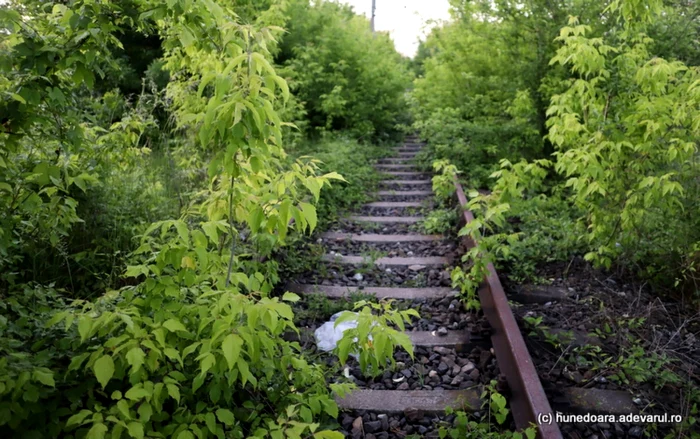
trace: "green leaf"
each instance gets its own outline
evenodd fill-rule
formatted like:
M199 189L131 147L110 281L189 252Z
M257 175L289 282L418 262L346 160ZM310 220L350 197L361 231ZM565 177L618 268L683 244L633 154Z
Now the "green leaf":
M315 433L313 437L316 439L343 439L344 435L338 432L327 430L326 430Z
M47 386L55 387L55 382L53 376L53 372L47 369L36 369L32 372L32 376L34 380L39 382Z
M114 374L115 368L113 360L110 355L104 355L93 363L93 370L96 377L98 381L102 386L103 390L107 384Z
M292 302L297 302L300 300L300 296L294 293L290 292L285 292L283 295L282 299L283 301Z
M217 429L216 419L214 414L210 412L205 415L205 422L207 427L211 433L216 433Z
M182 27L180 31L179 38L183 46L183 47L187 47L193 44L196 40L195 36L192 33L187 27Z
M316 208L312 205L308 203L300 202L299 206L305 218L309 224L310 230L308 231L312 232L316 227L318 221L317 218L317 213Z
M260 229L265 218L265 216L262 207L256 206L249 214L246 220L253 233L257 233Z
M64 311L54 314L52 317L44 326L48 328L51 327L64 320L68 316L69 312L68 311ZM0 190L1 188L4 183L0 183Z
M348 181L344 179L344 177L336 172L331 172L323 175L322 176L323 178L328 179L340 180L341 181L346 182Z
M136 401L150 396L152 394L139 385L134 386L128 390L125 394L126 398L131 400Z
M144 438L144 428L142 424L138 422L130 422L127 427L129 435L133 438L142 439Z
M240 355L241 348L243 344L243 339L239 336L235 334L229 334L222 343L222 350L228 364L229 370L233 370L234 367Z
M395 341L413 358L413 345L410 339L407 334L400 332L396 332L393 336Z
M218 225L214 222L207 222L202 224L202 228L205 234L208 236L212 243L218 244L219 239L218 232Z
M92 411L83 409L79 413L75 414L68 419L66 423L66 427L69 427L75 425L81 425L88 416L92 414Z
M88 439L103 439L108 429L103 423L95 423L84 438Z
M167 329L172 332L183 331L187 331L186 327L179 321L174 319L170 319L163 323L163 327Z
M180 401L180 392L178 386L174 384L167 384L167 390L169 395L179 403Z
M330 399L323 401L324 410L329 416L333 418L337 418L338 416L338 408L337 404L334 400Z
M216 415L219 421L223 423L228 426L232 426L235 422L235 418L233 414L230 410L226 409L217 409L216 411Z
M92 326L92 319L87 316L81 316L78 323L78 331L82 342L86 341L90 333Z
M139 347L135 347L130 349L126 355L127 362L132 366L132 372L136 372L141 367L143 363L145 358L145 354L143 350Z
M15 100L21 102L22 104L26 104L27 103L25 99L20 95L15 93L10 93L11 97Z
M184 221L179 220L174 222L177 231L180 238L185 245L189 245L189 230L187 226Z
M145 402L141 404L140 404L138 409L138 413L140 417L140 419L142 423L149 422L150 419L153 413L153 409L150 403L146 402Z
M318 201L320 197L320 193L321 185L313 178L309 178L305 180L304 179L304 184L308 190L312 193L316 202L318 202Z
M181 432L180 432L177 437L176 439L195 439L194 435L193 434L190 430L185 430Z

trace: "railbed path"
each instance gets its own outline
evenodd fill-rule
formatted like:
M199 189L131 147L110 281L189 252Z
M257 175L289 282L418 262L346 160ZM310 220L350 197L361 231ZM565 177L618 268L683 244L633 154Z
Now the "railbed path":
M408 249L403 256L393 255L372 259L379 273L406 272L419 278L426 273L439 273L440 281L418 286L416 282L395 282L389 278L367 276L370 284L352 286L343 281L336 284L326 281L315 283L300 281L289 283L288 290L303 294L321 294L331 298L338 298L360 291L373 294L379 299L393 299L423 303L443 303L445 309L453 310L462 306L455 298L456 292L445 284L447 267L451 264L454 253L445 251L446 240L443 236L422 234L407 228L423 219L420 209L430 209L432 196L430 175L417 170L412 161L423 145L410 137L403 146L395 149L395 157L380 159L375 168L386 177L375 194L377 201L364 205L355 214L344 219L343 230L324 233L321 238L327 249L322 261L352 268L367 263L367 258L361 254L346 254L358 248L381 250L388 246L404 246ZM384 385L369 382L337 402L344 413L355 413L351 416L353 425L346 425L348 437L383 438L400 437L408 433L437 437L436 425L425 426L438 420L429 416L443 413L447 407L468 411L479 410L482 387L478 369L490 368L496 371L495 362L486 346L478 367L464 353L485 339L477 333L484 330L475 325L448 324L438 316L437 320L428 318L427 329L417 325L406 331L416 350L416 363L402 372L406 375L423 372L426 385L405 384L394 389L386 389ZM372 419L378 419L383 423L387 415L398 414L402 420L391 419L392 425L386 429L375 430ZM341 252L329 251L329 247L339 243L347 250ZM436 370L431 370L431 359L443 375L436 379ZM365 414L365 421L357 421L357 414ZM418 357L422 352L421 361L427 367L421 368ZM410 426L411 421L417 421L415 428ZM415 256L421 247L421 256Z
M485 385L496 382L498 388L508 399L515 425L520 428L536 423L538 413L553 412L532 361L508 304L509 300L520 304L565 299L542 288L533 293L524 288L507 298L493 266L479 291L483 313L467 312L451 285L450 267L460 255L456 236L423 235L416 226L434 206L430 174L419 172L413 161L423 145L410 137L404 145L394 149L394 157L381 159L376 167L385 177L375 195L375 201L359 207L331 230L319 235L325 251L317 267L287 284L287 290L307 296L321 295L333 301L359 294L371 295L378 299L395 299L397 306L416 308L422 318L407 325L406 332L414 347L414 358L402 350L395 352L396 367L375 378L363 376L356 363L349 362L344 373L357 384L357 389L337 402L342 411L339 418L342 433L353 439L389 439L411 437L438 437L439 426L449 426L456 417L444 414L447 408L469 412L476 418L489 419L480 398ZM620 414L636 411L630 395L622 391L591 389L578 386L556 389L553 406L564 413L593 413ZM555 423L539 426L538 437L545 439L560 439L562 434ZM461 205L466 206L466 198L460 185L456 182L457 196ZM306 331L315 329L320 321L307 322ZM470 221L471 213L464 210L465 221Z

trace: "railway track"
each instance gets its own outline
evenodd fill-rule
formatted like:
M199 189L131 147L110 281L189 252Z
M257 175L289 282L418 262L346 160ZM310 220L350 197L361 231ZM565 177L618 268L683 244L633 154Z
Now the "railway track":
M415 348L415 361L397 353L398 368L374 380L365 378L356 370L352 372L359 389L337 402L343 412L339 420L347 437L375 439L414 437L437 437L437 424L449 424L452 418L444 415L446 409L464 410L478 416L484 415L480 398L484 386L495 379L508 399L515 426L520 429L538 423L538 415L553 412L508 302L506 294L493 266L479 291L484 316L475 316L463 310L454 290L450 286L448 270L458 257L455 239L437 235L424 235L415 231L414 225L423 219L423 212L431 208L431 176L417 171L412 161L423 145L409 137L404 145L395 149L394 157L382 159L376 166L386 177L376 195L377 201L363 206L335 230L323 234L320 239L327 252L321 260L329 266L289 283L287 289L303 295L320 295L335 299L356 294L371 294L380 299L394 299L405 306L416 307L424 318L406 330ZM558 403L557 409L572 412L591 410L606 412L605 395L579 390ZM538 425L538 437L546 439L562 438L557 422ZM455 181L457 199L462 206L466 206L466 198L459 182ZM367 259L366 250L381 252L382 257ZM465 209L463 218L465 222L473 220L472 213Z

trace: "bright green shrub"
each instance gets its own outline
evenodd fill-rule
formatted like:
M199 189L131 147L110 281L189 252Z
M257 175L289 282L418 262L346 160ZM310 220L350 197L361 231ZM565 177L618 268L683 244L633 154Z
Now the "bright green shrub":
M585 213L586 235L592 250L585 257L607 268L616 263L639 268L646 275L670 282L683 267L683 262L697 264L694 247L700 238L700 207L698 193L698 140L700 132L700 71L681 62L654 57L646 50L651 41L644 33L645 27L661 9L661 1L640 5L633 2L615 2L610 10L620 18L620 25L616 27L617 38L589 37L590 28L572 18L569 26L563 28L559 40L564 43L552 61L569 67L579 78L571 80L568 91L554 97L549 110L549 137L558 148L556 171L567 178L566 186L572 189L573 200Z
M275 279L275 263L260 263L261 258L285 243L291 222L298 233L315 229L320 190L339 175L332 173L319 175L317 162L309 159L290 161L282 148L282 122L275 110L288 93L286 82L273 71L265 44L275 30L238 25L232 12L213 0L183 1L140 3L142 26L157 31L164 41L166 68L171 72L166 96L176 132L181 136L180 161L197 165L206 157L203 189L193 196L180 219L155 222L146 230L126 272L128 285L92 300L64 301L64 291L41 285L15 282L18 276L10 271L3 274L3 310L0 326L0 428L12 436L35 437L234 437L339 437L319 427L337 415L337 408L324 381L322 368L305 362L298 345L281 337L287 331L295 331L290 304L297 296L269 297ZM112 42L118 5L100 2L78 2L32 12L31 18L3 10L3 25L14 29L3 65L2 93L20 104L9 124L15 132L3 134L2 165L4 170L2 192L10 207L2 211L3 264L19 264L18 255L46 242L57 247L81 220L72 186L84 191L117 178L103 169L118 169L125 153L141 161L145 152L139 140L152 121L128 109L110 131L84 122L85 110L77 96L92 89L94 77L84 65ZM42 60L43 53L54 53L48 76L57 86L46 88L29 74L48 67ZM82 25L95 30L83 36L84 59L68 52ZM25 46L39 44L63 44L65 48L36 54ZM38 36L21 24L25 18L48 37ZM201 152L184 157L182 150L196 145ZM32 155L34 136L46 142ZM106 153L92 168L91 158ZM43 116L60 113L64 119ZM341 394L347 387L333 386Z
M409 309L400 311L392 309L391 301L384 301L377 303L361 300L354 304L355 313L345 311L333 322L336 326L346 321L357 321L357 327L345 330L342 337L337 346L337 354L341 364L345 363L349 355L353 353L358 354L360 366L363 374L374 377L381 375L388 366L395 367L395 362L393 354L397 346L402 347L413 359L413 345L409 337L405 332L405 323L410 323L412 317L420 318L416 309Z
M319 226L322 230L330 223L334 222L345 212L369 201L381 177L372 166L372 162L386 154L386 148L365 144L343 137L330 135L319 140L302 142L291 149L290 154L294 156L312 156L320 161L319 166L322 171L329 172L333 170L343 175L345 182L339 182L322 192L318 207Z
M403 95L410 81L407 64L396 51L388 35L381 33L372 36L367 18L352 13L350 7L331 2L316 2L312 4L307 0L293 0L286 9L288 34L283 37L276 59L278 63L286 66L291 88L302 103L310 128L314 130L347 130L357 137L369 138L390 133L404 109Z

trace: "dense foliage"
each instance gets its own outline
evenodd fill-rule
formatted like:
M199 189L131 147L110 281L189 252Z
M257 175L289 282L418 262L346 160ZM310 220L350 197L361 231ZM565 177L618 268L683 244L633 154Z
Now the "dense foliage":
M283 39L276 61L289 68L290 83L302 105L306 125L311 131L344 129L359 137L386 136L392 131L398 115L405 111L403 96L409 84L408 63L395 50L387 33L371 34L367 18L355 15L348 6L332 2L315 2L311 7L308 0L293 0L287 9L289 35Z
M700 252L698 140L700 125L699 73L697 64L698 6L694 2L617 0L607 2L575 1L452 1L454 21L434 31L424 44L423 76L416 80L413 96L417 128L430 143L435 157L449 160L468 173L471 187L494 189L491 197L479 196L473 206L491 217L518 218L483 230L486 235L517 232L527 245L514 242L498 259L511 261L515 276L532 276L534 261L567 260L579 252L598 266L629 269L665 287L681 286L698 291L697 274ZM537 217L541 225L523 224L523 219ZM677 35L681 27L689 34Z
M390 127L402 116L397 103L408 77L402 61L385 36L374 39L348 10L306 2L202 0L104 2L91 0L45 2L17 0L0 7L0 275L0 430L7 437L338 437L328 429L338 414L321 366L306 361L298 344L282 336L296 330L290 305L298 296L272 294L279 277L279 262L270 256L288 243L291 235L314 231L320 220L315 204L332 181L343 186L342 177L309 156L287 156L285 141L313 133L293 127L343 128L367 137ZM326 36L343 35L325 56L353 67L343 72L307 69L303 52L289 54L285 41L311 41L307 27L283 31L293 17L299 24L323 21ZM312 95L307 73L323 83L343 82L347 103L330 105L326 96ZM385 96L386 101L352 100L361 93ZM372 82L383 75L395 78L386 86ZM320 125L306 113L328 117ZM365 149L362 143L343 141L350 148ZM332 385L332 390L342 394L348 386ZM371 66L372 55L383 63Z

